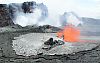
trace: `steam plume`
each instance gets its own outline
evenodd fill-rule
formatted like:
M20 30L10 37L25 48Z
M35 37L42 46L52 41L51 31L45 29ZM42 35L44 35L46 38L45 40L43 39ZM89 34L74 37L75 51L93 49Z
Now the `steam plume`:
M78 14L76 14L73 12L64 12L66 13L62 12L64 13L61 17L60 19L60 14L52 14L50 10L48 10L47 6L42 3L37 3L33 1L31 2L25 2L21 4L22 3L15 3L9 4L9 8L10 10L11 16L15 24L18 24L24 27L24 26L33 25L51 25L59 27L60 26L66 26L67 23L72 24L76 26L82 23L80 19L77 15Z

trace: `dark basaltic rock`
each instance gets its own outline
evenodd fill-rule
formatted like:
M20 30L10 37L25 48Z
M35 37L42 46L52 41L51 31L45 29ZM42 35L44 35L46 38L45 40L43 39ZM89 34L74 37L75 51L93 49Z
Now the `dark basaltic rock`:
M51 38L43 44L48 45L53 45L54 44L53 39L54 38Z
M34 1L30 2L25 2L22 4L22 8L24 13L32 13L32 11L31 10L35 8L36 8L36 2L32 2Z
M10 17L9 13L9 9L8 9L6 4L0 4L0 27L2 27L12 25L14 24Z
M22 28L25 29L29 29L29 31L40 33L54 33L62 29L58 28L60 27L57 27L49 25L38 26L32 25L34 26L27 26Z
M48 47L44 47L41 49L48 50L49 50L57 46L65 44L63 41L59 40L53 40L53 38L51 38L45 42L44 41L44 45L50 46Z

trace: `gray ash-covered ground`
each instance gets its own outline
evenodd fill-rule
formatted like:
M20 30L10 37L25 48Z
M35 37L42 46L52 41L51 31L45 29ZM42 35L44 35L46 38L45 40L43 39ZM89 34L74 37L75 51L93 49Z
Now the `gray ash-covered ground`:
M54 56L50 55L52 56L48 55L40 55L42 54L39 55L27 57L23 56L16 55L16 54L12 47L12 40L13 38L23 34L30 33L28 32L15 32L13 33L6 33L0 34L0 63L47 63L45 62L50 63L99 63L100 62L99 58L100 60L100 46L98 46L95 48L92 49L94 50L84 51L83 51L67 55L52 55Z
M18 28L17 24L15 27L12 27L16 30L15 31L9 30L11 31L7 30L9 31L2 33L0 33L0 63L98 63L100 62L99 58L100 60L100 46L96 46L98 47L92 49L92 50L87 51L83 51L71 54L65 55L67 54L63 55L65 54L61 55L43 55L41 54L34 56L35 55L27 57L23 56L20 55L20 56L16 54L16 53L13 49L12 44L12 40L14 40L14 37L17 37L21 35L31 33L36 32L36 29L38 32L42 32L40 31L37 30L44 29L47 29L47 31L49 26L48 25L37 27L32 26L34 27L32 28L29 26L25 28L23 28L19 26ZM56 28L55 26L54 28L51 26L49 27L53 29ZM56 31L60 30L59 29L58 27ZM45 32L45 30L41 30L44 32ZM96 37L98 34L95 34ZM53 31L48 30L51 32ZM19 30L20 29L22 30Z
M28 57L16 55L16 54L12 47L12 39L13 41L14 37L18 37L20 35L26 34L31 32L11 32L13 33L9 32L11 33L7 32L9 33L1 33L0 36L0 63L99 63L100 62L99 58L100 60L100 46L96 46L98 47L92 49L92 50L87 51L83 51L67 55L66 54L64 55L41 55L41 54L34 56L30 56Z

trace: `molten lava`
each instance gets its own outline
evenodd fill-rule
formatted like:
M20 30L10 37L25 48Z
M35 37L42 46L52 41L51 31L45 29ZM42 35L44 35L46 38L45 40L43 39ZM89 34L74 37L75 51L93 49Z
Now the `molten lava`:
M64 27L63 31L61 31L57 32L57 34L58 38L62 38L63 36L63 40L66 42L78 42L79 40L80 32L77 28L72 25L66 25L68 26Z
M57 33L57 37L60 38L64 37L63 36L63 31L58 31Z

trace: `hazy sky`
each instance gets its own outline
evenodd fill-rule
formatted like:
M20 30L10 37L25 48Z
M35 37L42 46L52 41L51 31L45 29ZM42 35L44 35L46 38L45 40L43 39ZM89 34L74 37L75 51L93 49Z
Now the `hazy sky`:
M63 14L66 10L68 12L72 11L76 12L79 16L91 17L96 18L100 18L100 0L33 0L34 1L38 2L39 3L43 2L46 6L47 5L48 8L50 13L54 14L54 16L57 14ZM0 3L11 3L14 2L12 3L18 2L31 1L33 1L31 0L0 0Z

